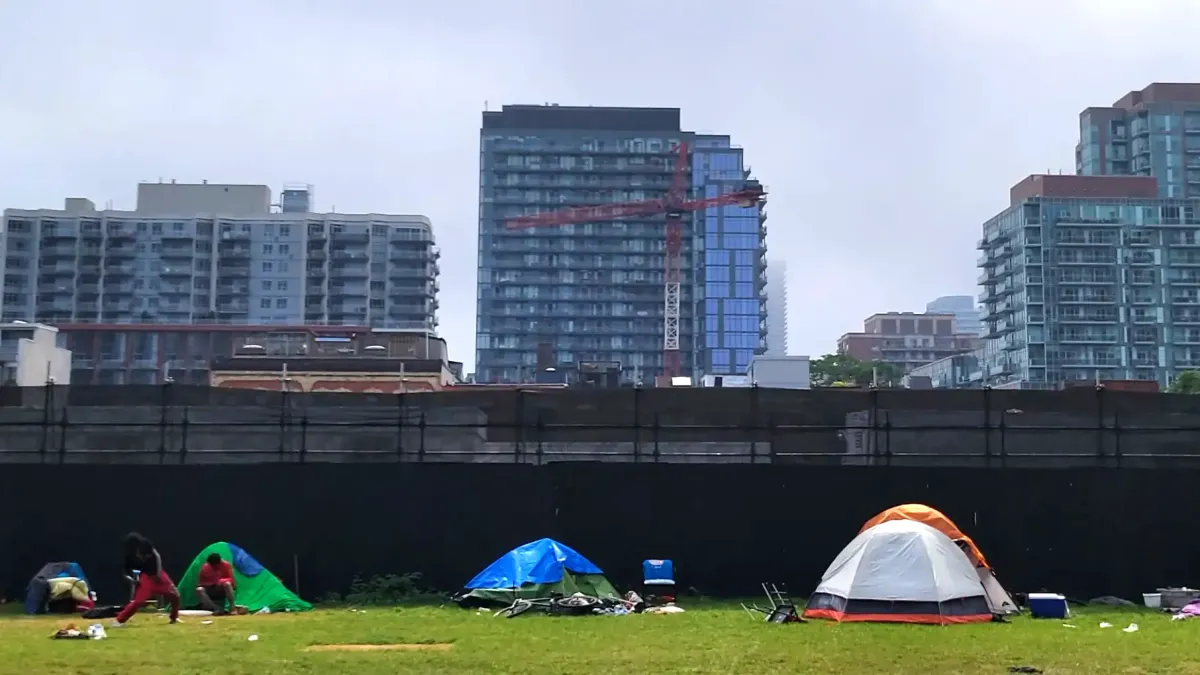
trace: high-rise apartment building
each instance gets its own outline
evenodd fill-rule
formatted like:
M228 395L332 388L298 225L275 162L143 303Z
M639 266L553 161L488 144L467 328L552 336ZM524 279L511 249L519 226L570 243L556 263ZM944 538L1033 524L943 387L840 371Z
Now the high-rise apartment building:
M767 281L766 288L767 329L765 354L769 356L788 356L788 327L787 264L784 260L770 259L766 274Z
M111 327L138 324L172 325L305 326L328 324L427 331L436 330L438 258L430 221L422 216L364 215L307 213L308 193L299 187L285 192L288 209L272 213L270 190L264 186L140 184L135 211L97 211L88 199L68 199L63 210L5 210L3 221L5 249L0 319L37 321L59 326L67 337L104 326L114 357L134 352L153 354L159 347L151 344L133 347L148 334L145 330L113 331Z
M926 311L930 313L951 313L955 315L957 324L957 331L961 334L979 335L981 331L981 325L980 316L974 296L966 295L957 295L953 296L942 296L927 303Z
M743 187L748 179L740 149L732 146L728 136L701 136L681 130L678 109L543 106L504 106L502 110L482 113L476 379L481 382L529 382L549 370L570 379L581 371L599 368L618 373L620 381L649 381L663 372L665 219L662 215L631 217L611 221L510 230L504 226L507 219L573 207L663 198L670 188L680 142L690 142L689 181L693 197L713 196ZM765 229L761 207L723 206L684 218L679 336L683 375L743 371L753 355L764 348Z
M1158 179L1159 196L1166 198L1200 198L1200 84L1154 83L1142 90L1130 92L1109 107L1089 107L1080 114L1080 140L1076 148L1076 170L1079 175L1119 175L1152 176Z
M693 213L695 235L692 244L703 256L696 255L696 335L704 335L704 342L696 345L694 375L746 374L755 355L764 353L767 347L769 307L765 294L767 281L765 208L760 204L752 207L733 205L713 207ZM745 167L742 149L734 147L729 136L698 135L692 138L692 175L693 197L710 198L744 188L751 174Z
M1156 380L1163 386L1180 369L1200 367L1200 199L1164 199L1154 177L1033 176L1013 187L1010 207L985 223L979 244L985 345L982 361L987 382L1017 387L1052 388L1077 380Z

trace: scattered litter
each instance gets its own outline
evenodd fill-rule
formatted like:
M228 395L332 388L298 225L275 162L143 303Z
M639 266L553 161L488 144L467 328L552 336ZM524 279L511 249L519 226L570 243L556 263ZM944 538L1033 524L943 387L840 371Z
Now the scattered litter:
M1103 621L1099 623L1099 627L1103 629L1103 628L1107 628L1112 627L1112 624L1108 622Z
M259 637L257 634L253 634L248 637L248 641L258 641Z
M94 639L104 639L108 636L102 625L98 624L91 624L85 631L81 631L73 624L68 624L67 626L59 630L53 635L53 639L79 639L83 640Z
M204 617L212 616L213 612L209 610L183 609L178 612L179 616Z
M646 609L644 613L651 614L673 614L684 613L685 609L674 605L665 605L663 606L651 607Z
M270 614L271 612L270 608L266 606L263 607L263 608L256 612L254 613L257 614Z
M1074 629L1079 627L1076 625L1067 623L1063 623L1063 627L1070 628Z
M1040 669L1032 666L1010 666L1007 672L1014 673L1020 673L1039 674L1044 672Z
M303 651L310 652L361 651L445 651L452 648L452 643L429 643L425 644L348 644L312 645L304 648Z
M1180 609L1172 616L1172 620L1179 620L1191 618L1196 616L1200 616L1200 601L1192 601Z
M213 623L213 621L211 620L206 620L201 622L202 625L209 625Z
M1139 628L1138 624L1132 623L1122 630L1127 633L1138 632Z

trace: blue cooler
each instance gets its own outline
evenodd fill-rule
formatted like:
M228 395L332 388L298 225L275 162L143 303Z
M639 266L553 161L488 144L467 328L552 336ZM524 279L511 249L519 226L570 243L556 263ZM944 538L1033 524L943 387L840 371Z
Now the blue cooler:
M1065 619L1069 617L1069 611L1065 595L1051 593L1029 593L1028 598L1028 607L1033 618Z

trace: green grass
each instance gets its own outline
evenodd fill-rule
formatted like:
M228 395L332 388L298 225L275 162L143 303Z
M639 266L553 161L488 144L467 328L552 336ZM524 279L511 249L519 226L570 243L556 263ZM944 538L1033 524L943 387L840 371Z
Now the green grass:
M122 629L109 629L109 639L101 641L51 640L50 635L73 618L0 617L0 673L43 674L106 673L136 675L236 673L263 675L278 673L536 673L540 675L594 673L705 673L761 675L767 673L946 673L1006 673L1009 665L1033 665L1050 674L1138 673L1200 673L1200 620L1172 623L1166 614L1141 611L1087 610L1070 621L1077 629L1064 628L1062 621L1016 618L1012 623L945 627L812 623L800 625L770 625L750 619L737 605L701 605L682 615L563 617L524 616L508 620L450 607L368 608L364 613L334 608L302 614L216 618L210 626L193 617L173 627L161 616L141 613ZM453 643L446 652L305 653L302 649L313 644L436 643ZM1119 629L1136 621L1142 630L1128 635ZM1099 629L1102 619L1116 626Z

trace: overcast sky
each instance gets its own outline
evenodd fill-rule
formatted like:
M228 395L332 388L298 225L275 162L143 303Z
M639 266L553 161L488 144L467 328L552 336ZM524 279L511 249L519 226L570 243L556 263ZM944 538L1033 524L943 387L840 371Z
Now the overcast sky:
M60 207L64 196L82 196L132 209L136 181L164 179L281 185L284 181L313 182L318 210L419 214L431 216L443 255L440 319L454 359L473 364L479 124L484 105L555 102L565 105L678 106L690 130L731 134L769 193L769 255L789 262L791 352L820 356L875 310L919 310L936 295L977 293L974 244L983 221L1006 206L1009 186L1032 172L1071 171L1081 108L1106 104L1153 81L1200 80L1200 53L1194 44L1200 4L1194 0L762 0L746 3L705 0L441 0L435 3L374 0L0 0L0 207Z

